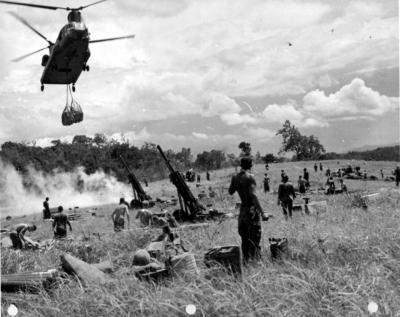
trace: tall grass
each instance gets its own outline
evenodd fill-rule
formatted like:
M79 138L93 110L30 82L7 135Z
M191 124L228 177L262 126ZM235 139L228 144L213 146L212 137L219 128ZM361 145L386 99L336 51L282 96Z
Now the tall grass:
M2 250L1 261L2 274L51 268L59 265L59 257L62 252L68 252L90 263L111 258L116 269L111 282L104 286L94 285L84 288L75 278L59 278L58 285L49 291L41 290L38 296L24 300L8 300L3 295L2 304L2 315L6 316L7 306L13 301L23 314L29 316L187 316L185 310L186 304L194 304L197 308L196 316L368 316L367 306L371 300L379 304L378 316L400 316L400 234L399 207L400 193L389 188L393 185L380 182L373 185L354 183L364 191L374 192L382 187L386 188L377 200L369 202L366 210L353 205L345 195L331 197L314 195L313 200L328 199L328 211L316 217L295 213L293 221L284 222L274 194L260 195L263 205L274 217L263 224L262 261L245 266L242 278L235 278L222 269L206 268L203 262L203 254L208 248L219 245L240 243L235 219L212 223L208 226L180 232L185 245L195 254L201 274L193 279L169 278L158 284L135 281L130 267L134 250L145 246L159 232L155 229L126 231L116 234L112 232L108 217L111 209L98 210L98 214L107 213L107 217L101 218L97 217L89 218L82 226L74 225L74 241L59 242L56 246L45 252ZM267 238L286 236L289 241L289 253L281 262L271 262ZM235 199L218 193L215 204L221 210L233 205ZM212 187L226 186L227 175L221 175ZM44 231L39 238L49 238L48 232ZM46 230L47 224L40 224L39 229ZM279 167L271 173L278 173Z

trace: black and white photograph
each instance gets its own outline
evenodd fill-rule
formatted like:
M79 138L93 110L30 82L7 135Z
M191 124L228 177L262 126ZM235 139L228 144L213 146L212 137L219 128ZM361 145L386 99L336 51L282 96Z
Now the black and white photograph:
M75 317L172 316L185 317L313 317L400 316L400 127L399 84L399 1L393 0L0 0L0 199L1 317Z

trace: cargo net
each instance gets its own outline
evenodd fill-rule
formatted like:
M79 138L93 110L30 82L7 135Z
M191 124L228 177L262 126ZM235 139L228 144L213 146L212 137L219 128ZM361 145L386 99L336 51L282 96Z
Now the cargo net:
M70 85L67 85L66 104L66 105L62 113L61 120L62 118L62 125L67 126L83 121L83 113L81 107L78 103L73 97L72 92Z

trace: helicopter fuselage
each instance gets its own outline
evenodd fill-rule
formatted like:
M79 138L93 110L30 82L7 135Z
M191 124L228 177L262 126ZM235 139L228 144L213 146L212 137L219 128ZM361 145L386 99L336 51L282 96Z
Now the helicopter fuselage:
M87 28L83 22L70 22L61 29L57 40L54 45L50 46L49 51L50 49L49 55L44 55L42 58L42 66L45 66L41 79L41 84L75 84L83 70L89 70L88 66L86 64L90 56L89 43L89 33Z

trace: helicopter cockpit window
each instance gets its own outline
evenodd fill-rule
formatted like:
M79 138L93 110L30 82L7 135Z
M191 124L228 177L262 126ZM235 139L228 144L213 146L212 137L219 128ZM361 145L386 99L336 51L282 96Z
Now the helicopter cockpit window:
M71 11L68 15L68 17L67 18L69 23L76 22L81 23L79 22L83 22L82 19L81 12L79 11Z

